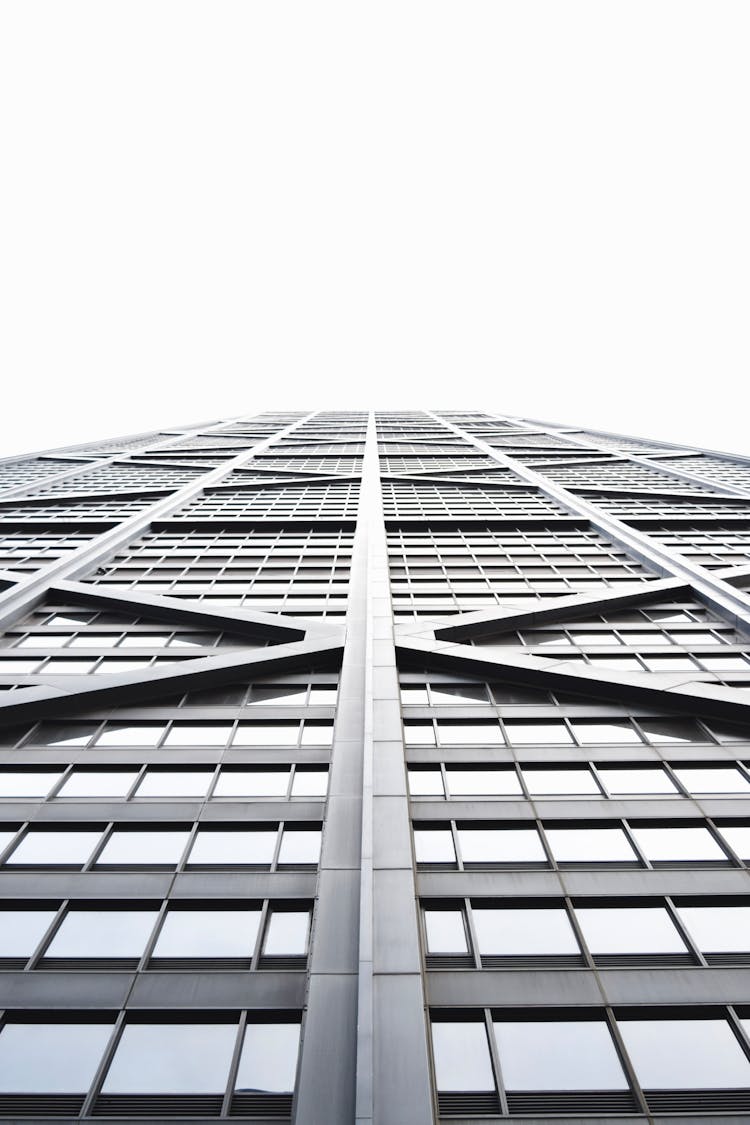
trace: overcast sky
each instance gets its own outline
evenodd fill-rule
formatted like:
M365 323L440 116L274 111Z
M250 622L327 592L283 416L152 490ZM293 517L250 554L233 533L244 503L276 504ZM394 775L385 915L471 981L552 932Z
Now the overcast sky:
M5 0L0 7L0 369L4 386L0 455L167 425L275 408L465 406L591 425L747 453L750 280L750 5L744 0L300 0Z

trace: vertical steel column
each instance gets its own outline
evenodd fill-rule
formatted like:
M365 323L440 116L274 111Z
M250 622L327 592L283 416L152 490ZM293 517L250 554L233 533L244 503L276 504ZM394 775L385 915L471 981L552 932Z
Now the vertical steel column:
M368 610L368 718L365 737L360 960L360 1014L357 1071L357 1125L427 1125L434 1121L416 904L416 891L393 624L387 545L382 503L376 431L371 417L364 468L363 507L369 525Z

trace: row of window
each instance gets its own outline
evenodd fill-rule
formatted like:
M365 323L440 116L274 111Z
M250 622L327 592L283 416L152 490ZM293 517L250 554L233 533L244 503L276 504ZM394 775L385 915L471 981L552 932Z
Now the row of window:
M0 732L0 745L12 745L60 747L182 747L223 748L229 745L236 747L266 747L331 746L333 734L333 723L325 720L290 720L278 722L187 722L162 720L136 723L109 721L56 722L44 721L20 733L18 729Z
M249 648L262 646L265 642L231 633L212 633L207 630L195 631L184 629L177 631L159 626L149 629L103 632L91 629L82 630L70 628L66 631L14 631L4 634L0 640L0 647L41 650L54 648L87 649L134 648L225 647L229 646ZM75 623L58 615L58 621L72 627Z
M430 968L430 958L441 958L441 964L476 952L484 966L497 967L505 960L523 965L539 959L572 959L572 963L585 964L587 951L594 964L628 963L628 959L665 958L670 964L688 956L695 963L700 952L711 963L712 956L724 964L728 955L738 954L737 963L745 963L750 956L750 904L716 904L710 900L618 902L584 899L571 902L487 900L476 899L468 903L433 902L423 905L424 942Z
M246 967L273 967L279 963L268 958L303 958L307 957L312 911L310 903L217 902L211 904L173 901L167 904L122 902L57 905L34 904L0 909L0 961L15 967L20 962L49 967L49 959L81 962L138 962L146 955L152 968L164 968L164 960L191 961L223 959Z
M404 739L408 746L450 746L471 745L504 746L553 745L572 746L643 744L660 745L670 743L703 743L747 741L749 731L709 719L705 723L690 719L652 719L641 716L631 719L582 720L578 718L534 721L521 719L467 720L434 719L430 720L404 719Z
M593 762L586 765L579 763L560 763L559 767L532 765L495 767L480 763L468 764L408 765L409 788L411 796L464 797L561 797L695 796L722 795L750 796L750 767L742 763L680 763L659 765L630 763ZM0 773L0 796L7 785Z
M33 572L77 550L94 538L93 533L75 532L58 533L49 531L45 532L14 533L0 534L0 569L23 574Z
M328 785L328 770L326 766L310 767L296 765L283 767L197 767L193 768L145 766L95 768L71 767L67 769L0 770L0 799L89 798L109 799L176 798L321 798L326 797Z
M638 628L621 627L616 631L609 627L586 627L579 624L565 628L551 627L543 629L532 628L518 632L509 631L492 635L492 639L485 641L494 645L525 646L573 646L577 647L625 645L629 647L679 645L693 645L740 644L748 640L730 628L696 628L694 624L683 626L676 625L666 629L650 624L645 628L645 623Z
M704 821L640 821L631 819L601 822L525 822L444 821L437 824L414 822L414 856L419 865L453 868L534 867L595 867L600 864L628 867L644 867L705 865L724 866L750 860L750 822L720 823L713 829Z
M505 1092L554 1091L627 1091L630 1085L622 1059L626 1056L643 1091L675 1089L709 1090L750 1088L750 1019L730 1020L724 1012L714 1016L682 1018L672 1009L666 1014L617 1012L616 1022L607 1020L603 1012L583 1017L568 1012L534 1016L495 1012L486 1023L481 1012L473 1020L457 1019L447 1012L431 1022L436 1079L438 1091L491 1091L499 1085Z
M317 866L322 836L320 825L303 822L286 824L255 824L251 827L216 824L154 826L150 825L110 825L106 828L90 824L65 826L29 827L0 826L0 864L8 868L62 868L69 869L112 868L150 868L155 869L232 867L258 869L297 868L306 869Z

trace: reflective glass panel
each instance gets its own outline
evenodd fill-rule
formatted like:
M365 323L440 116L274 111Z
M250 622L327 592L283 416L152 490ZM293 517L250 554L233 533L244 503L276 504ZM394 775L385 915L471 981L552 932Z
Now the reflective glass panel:
M260 910L203 910L170 910L166 915L153 951L153 957L216 958L226 957L239 958L250 958L254 950L260 918Z
M427 940L427 948L430 953L468 953L468 947L462 911L458 910L440 910L424 909L424 921Z
M746 860L750 858L750 827L742 826L719 825L721 833L735 853L742 859Z
M279 864L317 864L320 854L321 832L316 830L291 831L286 829L283 834L278 860Z
M213 770L163 770L156 768L151 768L146 772L135 793L135 797L203 797L207 792L213 776Z
M66 723L42 722L29 741L33 744L53 746L86 746L95 732L99 727L100 723Z
M601 792L591 772L587 768L558 770L550 769L523 769L522 773L529 793L533 796L579 794L600 796Z
M431 795L443 797L444 793L442 776L439 768L423 769L408 768L409 789L412 796L426 796Z
M266 931L264 945L264 954L269 955L304 955L307 951L307 944L310 916L308 911L285 911L273 910Z
M486 744L499 745L505 745L498 723L447 723L443 722L438 724L438 734L439 742L443 745Z
M494 1091L495 1085L486 1033L484 1024L477 1022L432 1022L433 1050L437 1089L443 1092L458 1091Z
M298 1024L247 1023L235 1086L236 1091L289 1092L294 1090L300 1029Z
M701 951L708 953L734 952L750 950L750 907L740 906L678 906L678 914Z
M631 723L626 720L614 721L592 723L571 721L575 736L583 745L635 743L642 745L642 741Z
M654 744L673 743L709 742L709 739L696 724L688 720L672 719L653 719L639 718L638 723L650 742Z
M165 729L164 724L158 725L139 724L135 725L108 723L104 730L96 740L96 746L143 746L152 747L157 745Z
M296 746L298 741L300 724L296 722L289 724L282 724L240 723L236 731L233 740L233 746Z
M589 908L577 907L576 912L584 937L592 953L596 954L683 953L686 948L667 911L663 907L643 908L628 907L618 908Z
M611 795L628 794L678 794L679 791L665 771L659 767L649 768L636 768L599 766L598 773Z
M546 829L546 835L555 859L559 862L595 863L606 862L635 862L637 858L623 830L617 827L592 828Z
M36 948L55 916L55 910L1 910L0 915L0 958L11 958L28 957Z
M289 782L289 768L281 770L269 771L248 769L244 770L222 769L213 792L214 797L245 796L259 797L261 796L282 797L286 795Z
M237 1030L236 1023L161 1024L130 1024L125 1027L103 1085L104 1093L224 1093Z
M189 834L187 830L165 831L133 831L115 830L109 838L97 860L97 865L146 865L173 866L177 864L185 847Z
M507 829L458 828L458 835L462 856L465 863L497 862L509 863L520 862L546 862L546 857L536 830L519 828Z
M6 861L6 865L62 865L81 866L86 862L101 837L101 830L83 831L44 831L30 830Z
M605 1021L547 1022L502 1022L493 1023L506 1088L511 1091L554 1090L623 1090L629 1087Z
M276 829L255 831L249 830L219 830L199 829L188 857L188 865L200 864L229 866L236 865L259 865L268 866L272 861L276 843L277 833Z
M428 863L455 863L455 855L452 836L450 831L446 829L433 830L429 829L414 829L414 836L415 854L417 862Z
M516 773L513 769L499 769L471 770L452 767L448 767L447 772L448 787L451 796L498 795L522 795L522 789Z
M638 845L650 861L657 862L709 861L713 860L726 861L727 857L707 829L700 827L682 827L676 825L655 828L647 827L633 827L633 834Z
M523 745L528 744L572 744L573 740L566 726L559 722L551 722L529 723L506 721L504 725L506 732L511 744Z
M125 798L136 781L139 772L135 769L128 771L76 769L70 774L57 794L57 797L71 798L106 797Z
M225 746L232 729L231 724L196 724L178 723L173 725L164 743L167 746L186 746L219 747Z
M679 766L674 766L674 772L680 781L690 793L697 794L720 793L740 793L747 794L750 789L750 781L734 767L694 768Z
M644 1089L712 1089L750 1086L750 1065L726 1020L621 1020L617 1022L639 1081Z
M473 912L474 925L480 953L484 955L512 956L531 955L578 955L580 950L566 911L560 908L526 909L489 909L474 907Z
M26 797L39 798L45 797L52 787L59 779L61 775L60 771L52 772L26 772L16 771L0 773L0 798Z
M88 1090L111 1033L112 1025L104 1023L22 1023L5 1025L0 1033L0 1092L48 1093L57 1094L81 1094Z
M45 956L72 958L78 957L119 958L135 958L141 955L158 916L157 911L129 910L97 911L93 910L69 910L45 952Z
M298 768L295 772L292 788L291 795L295 797L325 797L328 789L328 770L323 768L318 770L302 770Z

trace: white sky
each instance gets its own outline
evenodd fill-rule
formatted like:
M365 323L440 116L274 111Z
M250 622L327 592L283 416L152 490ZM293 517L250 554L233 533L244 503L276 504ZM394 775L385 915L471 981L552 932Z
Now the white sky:
M576 422L747 453L750 280L750 7L745 0L299 0L5 0L0 7L0 366L4 387L0 454L270 408L464 406Z

